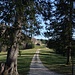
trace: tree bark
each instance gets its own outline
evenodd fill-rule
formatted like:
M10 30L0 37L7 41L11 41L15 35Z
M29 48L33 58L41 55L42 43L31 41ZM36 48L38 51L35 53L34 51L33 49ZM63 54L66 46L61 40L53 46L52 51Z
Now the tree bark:
M68 28L68 35L66 36L70 36L68 38L68 43L67 56L67 64L71 64L72 62L72 54L71 56L72 52L71 54L72 50L72 16L73 4L73 0L70 0L70 8L69 12L68 25L69 25Z
M71 64L72 63L71 60L72 59L71 56L71 51L72 51L70 47L67 49L67 65Z
M3 75L7 75L5 74L10 75L18 75L17 66L17 62L18 50L18 44L17 43L13 43L15 44L10 47L12 48L9 48L7 56L7 61L6 59L5 67L3 73Z
M12 44L11 45L8 49L7 57L6 61L3 72L2 71L1 75L18 75L17 66L17 60L18 52L19 48L18 50L19 46L18 48L19 45L18 42L20 30L15 30L15 33L12 34L16 34L11 36L13 37L10 37L14 39L10 41L12 41Z
M0 67L2 68L0 72L1 72L0 75L18 75L17 66L17 60L19 48L18 50L19 46L19 44L21 32L21 16L20 18L17 14L16 16L16 19L14 24L12 28L9 29L11 30L12 29L10 36L10 40L11 42L9 48L8 47L7 58L5 64L2 66Z

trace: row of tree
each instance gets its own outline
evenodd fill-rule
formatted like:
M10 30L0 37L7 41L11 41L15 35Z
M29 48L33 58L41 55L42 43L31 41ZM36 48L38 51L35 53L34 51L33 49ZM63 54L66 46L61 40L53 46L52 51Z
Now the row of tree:
M56 51L57 53L66 54L67 56L67 64L70 64L72 60L71 61L73 51L72 48L73 50L72 46L73 48L72 40L73 42L73 37L75 26L75 17L74 19L75 15L75 9L74 9L75 7L73 7L74 1L72 0L52 0L54 1L50 0L41 0L43 1L39 1L38 6L39 7L40 5L41 11L39 8L40 14L42 14L44 20L46 25L46 29L45 36L49 38L50 39L48 43L49 48L50 47L53 47Z

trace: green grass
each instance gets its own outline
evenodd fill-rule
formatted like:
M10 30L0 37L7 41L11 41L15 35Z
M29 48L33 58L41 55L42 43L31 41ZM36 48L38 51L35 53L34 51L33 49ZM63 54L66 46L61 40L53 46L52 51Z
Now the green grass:
M0 52L0 62L5 62L6 58L6 54L8 53L5 52Z
M36 50L37 49L28 49L26 50L21 50L21 56L18 57L18 70L20 75L27 75L27 74L29 70L31 61L34 54Z
M36 51L36 49L28 49L24 50L20 50L21 54L21 56L18 56L18 69L19 75L27 75L27 74L29 70L31 61L33 56ZM6 52L1 52L0 55L0 62L5 62L6 58Z
M66 65L66 57L62 56L58 54L55 54L52 49L49 49L45 48L41 50L40 53L40 58L45 66L50 70L54 71L58 73L60 73L66 75L73 75L71 73L72 69L71 65Z
M71 71L72 69L70 64L69 66L64 64L66 64L66 57L64 57L60 55L54 53L52 49L49 49L44 46L36 46L36 48L32 49L23 50L19 50L21 51L21 56L18 56L18 71L20 75L27 75L28 71L29 71L30 65L32 58L35 53L37 49L41 49L40 52L40 57L44 65L51 70L57 72L57 73L61 73L65 75L71 75ZM6 52L1 52L0 55L0 63L1 61L4 62L6 58Z

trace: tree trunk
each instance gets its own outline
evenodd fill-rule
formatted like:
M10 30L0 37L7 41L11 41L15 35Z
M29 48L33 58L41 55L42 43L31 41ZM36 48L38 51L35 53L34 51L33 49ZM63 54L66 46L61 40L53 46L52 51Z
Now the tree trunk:
M18 44L17 43L13 43L15 44L10 47L12 48L9 48L7 56L7 58L4 69L3 74L4 75L18 75L17 66L17 61L18 49Z
M2 50L2 43L0 41L0 53Z
M69 46L67 49L67 65L71 64L71 48Z
M12 43L8 50L6 62L4 68L4 69L1 75L18 75L17 66L17 60L18 52L19 48L18 50L19 46L18 48L19 44L18 43L19 39L18 41L20 34L19 36L20 30L15 30L15 33L12 33L16 35L12 35L12 37L10 38L14 39L10 41L12 41Z
M72 50L72 16L73 4L73 0L70 0L70 8L69 12L68 25L69 25L68 28L68 36L67 34L68 38L68 43L67 56L67 64L71 64L72 62L72 54L71 56L72 52L71 54Z

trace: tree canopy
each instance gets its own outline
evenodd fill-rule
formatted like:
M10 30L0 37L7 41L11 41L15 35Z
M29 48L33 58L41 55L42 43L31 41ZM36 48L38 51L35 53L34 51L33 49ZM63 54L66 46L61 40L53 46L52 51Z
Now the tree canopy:
M15 75L13 74L18 75L17 66L17 59L19 43L21 39L21 34L22 32L26 35L30 37L32 37L34 33L35 35L40 34L40 29L43 27L39 24L41 23L38 19L38 15L42 15L42 17L45 23L46 27L46 32L44 34L47 38L48 36L50 40L49 40L48 44L49 48L51 44L53 44L52 47L53 49L54 47L57 53L65 54L67 51L67 63L68 65L71 61L71 57L70 59L71 55L72 57L71 52L73 51L72 49L72 45L73 37L72 39L74 28L75 30L75 9L73 7L73 0L10 0L12 1L8 0L1 1L3 0L1 0L0 3L0 45L3 44L7 45L7 51L8 49L7 58L4 66L4 70L2 72L3 75L5 75L6 70L7 71L7 75L9 74L13 75ZM9 71L10 69L10 73ZM14 72L15 70L15 74Z
M39 34L40 31L39 30L41 27L38 21L37 20L35 13L36 15L36 13L34 0L27 0L29 1L23 0L15 0L17 1L13 0L9 1L11 0L6 0L4 1L0 1L0 9L1 7L0 12L0 32L1 30L0 34L1 32L0 37L0 45L4 45L3 44L7 45L7 49L8 53L7 54L7 58L4 66L3 66L4 68L1 73L3 75L8 75L9 74L14 75L18 75L17 66L17 58L19 47L19 42L22 42L20 41L21 39L21 33L23 33L28 36L31 37L32 37L32 34ZM10 69L10 73L9 71ZM7 70L7 74L6 73ZM28 34L25 34L26 33Z
M75 28L75 23L74 18L75 14L75 10L73 6L74 1L72 0L73 1L69 0L52 0L54 1L50 0L42 0L40 1L38 0L37 5L38 13L41 14L42 14L44 20L46 25L46 29L45 36L49 38L50 39L48 43L48 46L51 47L55 48L57 53L60 53L64 55L64 53L65 55L67 51L67 64L69 64L71 60L70 61L71 51L73 51L72 49L73 45L72 47L73 36L74 32L73 32ZM53 46L51 45L52 43L53 45Z

